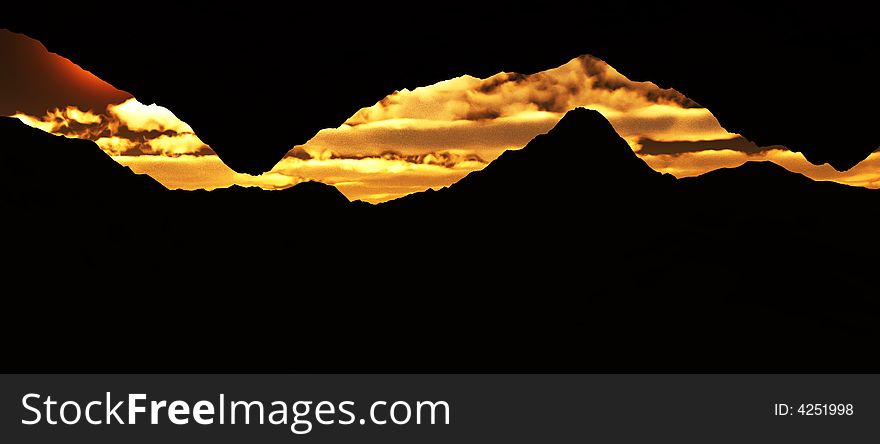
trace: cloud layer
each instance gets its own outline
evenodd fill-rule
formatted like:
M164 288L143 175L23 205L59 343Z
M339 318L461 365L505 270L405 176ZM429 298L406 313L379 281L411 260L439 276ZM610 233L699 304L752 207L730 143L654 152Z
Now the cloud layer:
M100 114L70 106L50 110L45 115L37 117L19 112L12 116L24 123L51 133L70 137L90 139L96 142L104 151L113 156L128 156L157 155L174 157L184 155L207 155L215 153L197 137L190 126L180 120L169 110L157 105L145 105L132 98L118 104L111 104Z
M479 170L506 150L522 147L537 135L550 130L566 112L579 106L599 110L640 157L655 169L681 177L697 175L717 168L737 166L748 160L769 160L818 180L828 180L880 189L880 152L873 155L849 172L838 172L826 165L814 166L800 155L778 147L760 147L724 129L711 113L677 91L630 80L599 59L581 56L559 67L534 74L500 73L486 79L463 76L416 89L396 91L377 103L357 111L337 128L324 129L305 145L294 147L271 171L256 177L237 173L227 167L194 133L192 128L163 106L143 104L25 37L0 30L0 46L13 52L19 64L0 67L0 74L8 85L16 85L14 96L0 98L0 109L29 125L56 134L93 140L111 157L135 171L151 175L169 188L212 189L236 184L274 189L285 188L310 179L334 185L349 197L377 203L422 190L450 185L470 172ZM260 132L268 123L256 118L260 110L239 110L242 132ZM306 105L292 113L309 112ZM584 175L595 166L583 165ZM566 149L557 154L564 163Z

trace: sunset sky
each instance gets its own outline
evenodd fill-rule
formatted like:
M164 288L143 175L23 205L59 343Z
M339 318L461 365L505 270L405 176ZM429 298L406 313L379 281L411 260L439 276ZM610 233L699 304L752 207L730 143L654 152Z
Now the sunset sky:
M257 177L238 173L227 167L198 137L192 128L164 107L140 103L129 94L116 89L62 57L47 52L41 43L0 29L0 47L5 59L19 62L0 67L4 92L0 99L0 114L17 116L24 123L55 134L91 139L117 161L137 172L149 174L169 188L212 189L236 184L271 189L285 188L310 179L334 185L351 199L379 202L426 189L447 186L498 157L504 150L522 147L535 136L549 130L569 110L581 106L599 110L617 131L652 168L680 177L693 176L722 167L735 167L749 160L769 160L813 178L880 189L880 151L848 172L837 172L828 165L814 166L801 155L779 147L759 147L724 129L709 111L674 90L662 89L652 83L631 81L602 61L588 56L576 58L556 68L530 75L500 73L486 79L463 76L420 88L394 92L377 103L357 111L338 127L322 130L306 144L293 148L272 170ZM229 110L242 115L240 131L258 131L270 122L260 120L252 110ZM584 174L598 166L584 164ZM566 162L562 152L559 161Z

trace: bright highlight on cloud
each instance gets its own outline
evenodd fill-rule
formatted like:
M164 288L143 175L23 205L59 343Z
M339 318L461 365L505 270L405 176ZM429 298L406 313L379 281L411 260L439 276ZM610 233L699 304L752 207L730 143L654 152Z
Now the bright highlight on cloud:
M131 131L139 132L158 131L162 132L166 131L170 131L178 133L193 133L192 127L178 119L170 110L154 104L150 105L144 105L134 99L130 99L118 105L112 105L108 107L109 114L125 124Z
M828 165L814 166L801 155L778 147L761 148L724 129L710 112L674 90L661 88L650 82L633 82L599 59L583 55L559 67L531 75L500 73L487 79L464 76L415 89L394 92L376 104L357 111L339 127L322 130L306 144L294 148L270 171L258 176L237 173L226 166L216 154L195 135L192 128L163 106L143 104L132 98L118 103L109 103L104 110L84 110L71 106L58 107L39 117L18 112L15 116L28 125L56 134L93 140L118 162L139 173L149 174L169 188L210 189L235 185L282 189L310 179L337 186L350 199L380 202L430 188L446 187L473 171L480 170L506 150L522 147L537 135L549 131L566 112L579 106L598 110L651 168L680 177L698 175L721 167L734 167L750 160L769 160L818 180L827 180L880 189L880 153L876 153L850 171L838 172ZM243 117L239 131L261 131L261 122ZM599 166L583 165L585 174ZM560 162L565 162L565 152L559 152Z

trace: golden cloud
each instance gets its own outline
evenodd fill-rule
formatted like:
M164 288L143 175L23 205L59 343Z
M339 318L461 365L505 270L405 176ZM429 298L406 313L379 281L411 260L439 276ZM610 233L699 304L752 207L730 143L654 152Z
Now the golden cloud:
M192 128L187 124L179 119L168 109L155 104L149 105L144 105L133 98L117 105L110 105L107 110L111 116L115 117L129 129L136 132L159 131L161 132L170 131L178 133L193 133Z
M169 109L156 105L145 105L132 98L118 104L108 105L104 114L96 114L90 110L84 111L72 106L51 110L41 117L18 113L12 116L28 125L58 135L94 140L101 149L111 156L132 155L157 155L172 156L213 154L209 147L202 142L192 131L191 127L177 118Z
M511 73L500 73L487 79L464 76L427 87L396 92L374 105L359 111L345 123L352 126L372 122L402 119L457 121L491 120L503 117L512 117L531 112L545 112L562 114L577 107L601 108L625 112L653 105L667 105L677 108L693 108L698 106L674 89L663 89L650 82L635 82L628 79L604 62L591 56L581 56L557 68L530 75Z
M103 120L102 116L95 114L90 111L84 111L72 106L68 106L64 108L58 108L48 111L44 116L40 118L22 113L17 113L11 116L30 126L52 133L60 132L65 129L70 129L72 123L78 123L84 125L94 125L101 124Z
M119 156L136 149L140 146L140 143L129 139L116 136L111 136L107 137L101 137L95 140L95 143L105 152L112 156Z
M179 133L174 135L161 135L155 138L149 140L144 144L150 148L150 154L158 154L172 157L189 154L196 155L201 154L203 150L209 149L194 133Z

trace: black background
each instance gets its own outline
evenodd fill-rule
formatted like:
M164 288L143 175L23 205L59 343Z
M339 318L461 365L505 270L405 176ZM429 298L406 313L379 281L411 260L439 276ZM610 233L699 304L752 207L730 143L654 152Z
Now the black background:
M67 141L3 122L2 153L4 255L6 371L96 372L343 371L389 372L720 371L874 371L878 332L875 272L877 192L812 182L776 169L750 167L673 183L648 170L603 120L582 117L537 145L552 145L494 165L449 193L427 193L381 208L347 203L327 188L279 192L155 193L143 189L92 144ZM529 73L555 67L582 53L594 53L631 78L674 87L711 110L725 127L761 144L782 144L839 167L850 166L876 149L876 30L871 13L837 6L811 7L782 3L752 7L699 3L600 3L513 5L483 2L345 6L329 3L305 10L250 1L233 7L157 4L19 5L0 15L0 26L24 32L146 103L158 102L175 111L236 170L255 172L269 168L290 148L396 89L411 88L463 74L485 76L503 70ZM65 154L67 176L50 174L43 155ZM568 149L567 180L555 176L558 149ZM244 115L274 123L256 131L240 124ZM21 186L38 173L47 180L38 187ZM585 175L581 164L601 165Z

